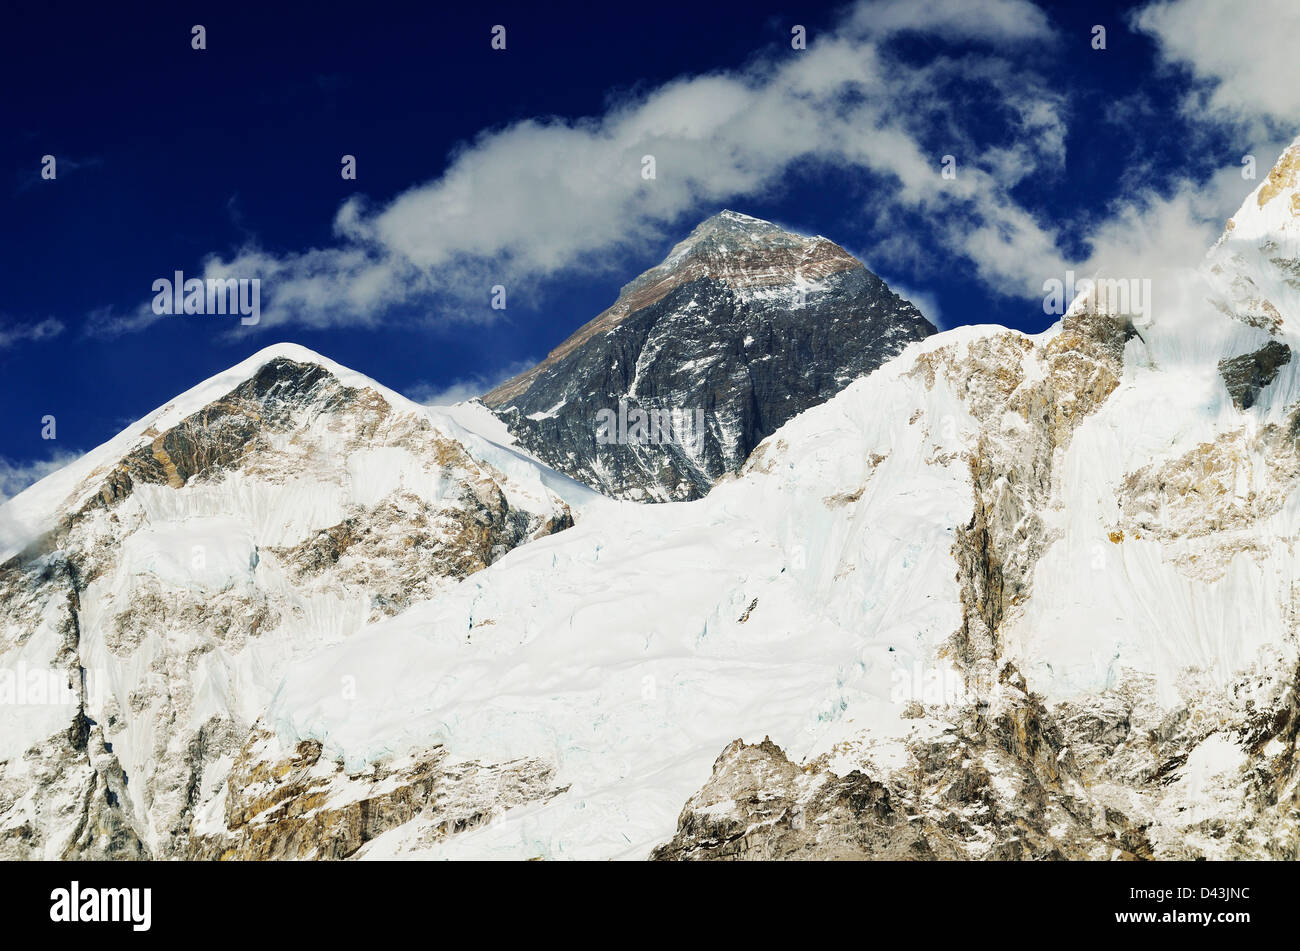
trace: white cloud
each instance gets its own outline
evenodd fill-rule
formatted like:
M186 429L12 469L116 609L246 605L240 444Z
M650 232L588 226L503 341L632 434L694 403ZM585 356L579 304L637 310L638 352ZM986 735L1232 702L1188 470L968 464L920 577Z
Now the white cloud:
M1154 37L1165 60L1188 68L1200 85L1188 98L1186 108L1195 113L1208 113L1219 121L1246 125L1256 138L1281 131L1293 136L1300 125L1300 74L1296 60L1296 41L1300 31L1300 5L1293 0L1252 0L1248 3L1225 3L1220 0L1170 0L1147 5L1132 16L1133 27Z
M1112 208L1110 216L1091 235L1092 254L1081 266L1084 270L1116 276L1143 276L1171 268L1192 267L1199 263L1222 232L1227 218L1235 211L1255 183L1242 181L1238 171L1229 167L1205 182L1181 181L1166 195L1150 192L1141 193Z
M867 33L883 36L905 32L921 32L949 39L979 39L989 41L1020 40L1042 40L1050 35L1049 24L1042 10L1030 4L1009 2L998 3L962 2L955 3L950 0L883 0L883 2L859 4L852 13L851 26Z
M1190 307L1203 307L1204 301L1194 295L1199 283L1189 280L1190 272L1200 264L1225 229L1226 220L1236 213L1258 182L1242 180L1240 167L1226 166L1203 181L1181 179L1162 192L1149 189L1135 192L1109 206L1106 217L1089 235L1090 252L1087 259L1072 265L1077 277L1100 277L1150 281L1150 304L1155 320L1176 318ZM1262 170L1267 169L1278 154L1260 155ZM1064 274L1054 276L1064 281Z
M153 313L150 300L140 303L133 311L122 312L110 307L99 307L87 314L83 330L85 335L91 337L108 337L142 330L161 319Z
M557 274L616 268L627 252L641 252L690 226L701 208L744 204L743 197L780 187L789 170L803 162L825 163L881 182L863 216L899 210L935 224L945 251L970 258L982 280L1003 293L1034 293L1043 272L1059 269L1053 234L1013 200L1008 191L1026 176L1062 169L1065 131L1059 94L1004 55L1018 44L1054 42L1045 14L1026 0L966 0L959 2L876 0L851 7L837 29L813 34L804 52L778 46L743 69L682 78L613 104L602 116L577 119L537 118L483 133L456 152L441 177L410 189L379 209L351 199L336 213L334 246L278 256L250 246L230 258L211 257L206 276L263 277L263 327L289 320L311 325L375 325L397 304L438 302L440 315L492 314L486 306L492 284L503 283L518 302ZM990 117L967 113L954 90L965 83L998 90L1009 143L994 150L976 148L972 136ZM936 55L920 65L893 57L887 41L903 32L986 44L957 56ZM940 179L940 159L947 152L960 162L956 180ZM642 157L655 156L656 179L642 179ZM944 132L938 151L921 141L935 127Z

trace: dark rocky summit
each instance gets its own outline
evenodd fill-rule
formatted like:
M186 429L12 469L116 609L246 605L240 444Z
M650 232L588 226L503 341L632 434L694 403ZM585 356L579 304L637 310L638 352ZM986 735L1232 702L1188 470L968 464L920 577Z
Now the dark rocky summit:
M770 223L725 210L702 223L658 265L624 287L615 304L573 334L536 367L494 389L482 398L506 423L520 444L545 462L613 497L645 501L683 500L704 496L720 476L737 471L756 445L799 412L824 401L900 352L906 345L936 332L933 325L846 251L826 238L796 236Z

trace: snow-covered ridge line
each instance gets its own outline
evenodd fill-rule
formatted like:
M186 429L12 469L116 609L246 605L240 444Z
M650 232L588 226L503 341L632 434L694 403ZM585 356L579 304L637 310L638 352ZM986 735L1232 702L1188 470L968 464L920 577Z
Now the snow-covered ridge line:
M598 494L513 447L481 434L493 428L481 420L476 426L465 425L477 416L448 408L426 407L360 373L299 344L284 342L265 347L233 366L193 386L123 429L120 433L49 475L0 505L0 564L12 557L39 536L51 530L63 514L77 509L99 489L98 482L127 454L151 443L153 438L227 394L274 360L282 359L323 368L343 386L376 392L397 412L428 419L438 431L466 445L473 454L524 484L535 483L538 490L551 490L580 509L603 501Z

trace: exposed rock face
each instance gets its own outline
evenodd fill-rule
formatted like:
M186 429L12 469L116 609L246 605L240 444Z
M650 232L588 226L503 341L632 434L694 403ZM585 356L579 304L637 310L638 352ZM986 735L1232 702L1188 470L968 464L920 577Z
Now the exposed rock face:
M204 817L186 857L230 860L307 859L346 859L368 842L420 815L430 825L425 841L457 833L490 821L509 808L534 800L543 801L560 791L553 784L553 766L530 760L491 765L453 762L442 747L389 762L369 764L364 771L350 774L323 755L320 742L304 739L290 751L281 750L273 734L255 725L229 772L224 793L224 814ZM219 831L207 831L213 825L225 827ZM209 812L222 805L219 798Z
M1271 341L1261 349L1241 356L1220 361L1219 370L1228 391L1238 409L1248 409L1253 406L1260 391L1275 379L1280 368L1291 360L1291 350L1286 345L1276 341Z
M859 769L839 773L829 755L795 766L771 740L750 747L738 740L723 751L707 784L685 804L674 838L653 853L657 860L775 859L818 860L1010 860L1150 858L1150 847L1142 831L1120 812L1091 804L1061 730L1013 667L1006 666L988 702L969 709L935 736L919 736L908 743L908 764L887 775L872 776Z
M755 446L794 415L830 397L936 328L843 249L824 238L804 238L757 219L726 211L703 222L664 262L625 286L616 303L561 344L541 364L485 395L482 400L499 414L521 445L551 465L611 496L641 501L681 500L703 496L721 475L737 471ZM667 436L637 429L639 412L669 412L677 423ZM613 417L618 422L602 431L599 420Z
M1258 819L1250 824L1223 820L1213 814L1215 803L1193 803L1190 823L1201 836L1218 837L1230 831L1234 838L1233 855L1243 857L1264 854L1279 860L1294 861L1300 858L1300 670L1299 666L1285 682L1286 686L1278 697L1262 709L1252 708L1254 720L1248 724L1242 736L1250 755L1239 775L1229 775L1230 780L1242 780L1245 787L1242 803L1243 810ZM1236 790L1223 790L1229 795Z
M1213 581L1222 578L1235 554L1246 552L1265 554L1271 543L1263 527L1281 511L1300 476L1300 409L1286 425L1268 423L1252 433L1243 428L1227 431L1171 459L1145 466L1127 475L1124 487L1121 527L1116 539L1150 537L1166 545L1172 558L1187 575Z
M429 599L448 583L487 567L520 543L572 526L572 517L566 509L540 523L527 512L511 508L498 488L488 483L482 493L467 493L461 506L452 509L430 504L413 493L394 493L379 504L320 531L291 548L267 548L287 566L300 591L344 582L372 592L372 617L396 614L413 603ZM436 564L439 570L430 572L430 564Z
M975 504L969 523L956 529L953 550L962 594L963 626L954 636L951 648L969 678L968 687L978 697L992 681L1003 648L997 634L1011 611L1027 597L1034 564L1054 538L1043 517L1054 503L1054 468L1079 423L1098 408L1119 383L1125 343L1132 331L1127 317L1080 306L1067 314L1058 333L1039 348L1022 335L998 334L969 346L945 348L921 355L912 371L933 388L938 377L943 377L948 387L964 394L974 417L983 423L968 458Z
M432 807L444 789L460 789L449 829L471 818L476 785L448 768L439 750L408 766L371 765L370 786L345 803L297 822L305 802L363 782L324 762L309 785L280 794L300 809L273 834L253 834L264 808L238 806L252 781L238 772L227 790L227 770L248 758L250 731L287 661L351 635L365 623L434 596L522 544L573 524L568 506L540 485L522 486L473 455L414 405L399 406L376 387L344 384L336 372L297 347L253 362L242 382L185 412L167 406L144 422L132 449L102 458L73 489L61 519L42 537L0 566L0 667L24 694L0 698L0 857L135 858L225 854L336 857L348 854L392 822ZM484 808L520 801L545 784L546 766L513 771L514 792L481 782ZM192 832L191 823L220 799L230 804L231 832Z
M1163 859L1292 859L1300 854L1300 821L1295 810L1296 777L1293 707L1298 671L1281 666L1279 658L1227 683L1215 683L1214 672L1205 672L1186 700L1169 710L1152 701L1151 684L1136 676L1103 695L1060 705L1055 712L1066 741L1079 753L1080 777L1090 796L1103 808L1142 816L1143 833L1151 848L1148 857Z

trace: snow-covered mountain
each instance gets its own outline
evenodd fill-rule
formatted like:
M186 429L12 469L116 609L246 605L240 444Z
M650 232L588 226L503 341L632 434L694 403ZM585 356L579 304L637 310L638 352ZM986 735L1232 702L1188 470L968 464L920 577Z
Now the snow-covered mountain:
M543 461L612 497L642 501L684 500L704 496L719 477L737 471L757 444L798 413L830 397L901 351L905 345L935 332L933 325L846 251L826 238L798 236L768 222L728 210L706 219L659 264L625 286L614 304L561 343L542 363L494 389L481 399L505 421L516 440Z
M653 505L607 499L543 466L478 404L430 413L305 350L275 347L184 396L0 509L7 531L26 535L1 568L0 669L31 668L73 681L72 705L0 704L0 849L6 855L424 858L1067 858L1300 857L1300 652L1297 647L1300 438L1300 142L1242 207L1205 261L1162 285L1151 310L1133 315L1105 294L1081 294L1058 324L1036 337L985 325L928 336L783 424L702 499Z
M8 857L197 855L242 848L237 794L227 794L228 776L254 774L267 747L255 726L290 664L454 586L458 580L495 562L513 547L571 525L573 506L586 505L594 493L301 347L280 344L194 388L0 508L5 531L0 580L0 852Z

